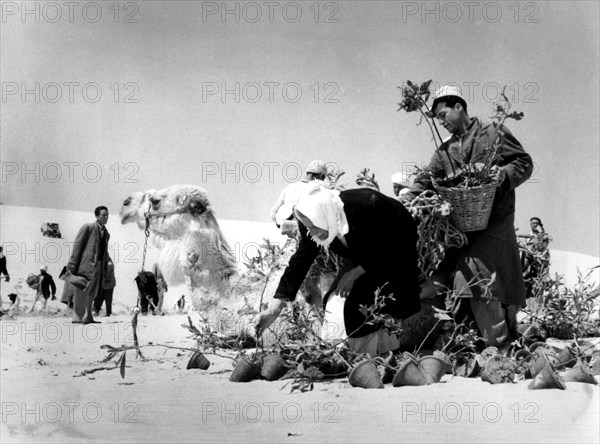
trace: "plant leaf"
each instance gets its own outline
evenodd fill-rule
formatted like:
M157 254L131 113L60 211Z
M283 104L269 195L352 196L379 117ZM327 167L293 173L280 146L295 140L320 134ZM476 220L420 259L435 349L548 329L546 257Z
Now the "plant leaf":
M452 319L448 314L441 312L437 312L439 313L434 313L434 317L441 320L446 321L451 321Z
M123 380L125 376L126 352L123 352L122 359L121 357L120 364L120 374Z
M522 112L514 112L508 115L507 114L507 118L511 118L518 121L519 120L520 120L524 117L524 113Z

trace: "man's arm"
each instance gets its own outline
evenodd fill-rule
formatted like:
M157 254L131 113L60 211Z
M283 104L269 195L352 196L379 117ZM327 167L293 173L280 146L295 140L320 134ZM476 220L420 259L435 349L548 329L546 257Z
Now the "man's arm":
M284 203L285 189L280 193L279 197L274 205L271 210L270 215L271 219L275 222L276 222L276 216L277 212L279 209L283 204Z
M434 153L427 167L417 176L412 185L407 191L398 196L398 200L402 202L410 202L426 190L434 190L431 179L432 175L439 171L443 170L443 167L440 162L438 153Z
M291 257L282 277L274 297L278 299L293 301L315 259L319 253L319 247L309 236L306 228L300 221L298 224L301 237L297 250Z
M505 125L498 130L502 132L500 141L502 149L500 155L501 161L501 165L506 174L506 178L502 185L510 190L514 189L529 179L533 171L533 162L531 156L525 152L519 141L515 138L511 132Z
M73 251L70 259L67 265L67 267L72 273L76 275L80 264L82 255L87 243L89 236L90 227L86 224L87 225L82 226L77 235L74 242L73 247Z

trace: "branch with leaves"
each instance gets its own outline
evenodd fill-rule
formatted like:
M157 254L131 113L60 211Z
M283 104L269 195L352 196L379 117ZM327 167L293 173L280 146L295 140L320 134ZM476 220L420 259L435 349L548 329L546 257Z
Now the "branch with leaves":
M450 248L459 248L467 244L467 237L450 222L450 216L452 209L448 202L443 201L441 197L430 190L426 190L409 202L403 202L417 223L418 238L417 242L418 264L421 274L421 278L428 279L439 266L445 257L446 251Z

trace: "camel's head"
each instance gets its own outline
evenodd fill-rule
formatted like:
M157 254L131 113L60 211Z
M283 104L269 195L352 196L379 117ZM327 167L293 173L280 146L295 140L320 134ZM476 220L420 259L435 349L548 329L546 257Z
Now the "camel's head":
M136 222L141 230L146 229L146 213L149 218L148 228L152 236L153 243L160 251L159 265L169 285L176 285L185 282L185 275L191 273L193 279L200 283L202 270L207 271L217 276L227 276L236 270L235 258L220 229L209 202L206 191L202 188L191 185L174 185L164 189L135 193L126 199L120 213L121 223Z
M170 214L175 212L188 213L195 215L200 215L210 209L210 204L205 190L199 187L190 185L175 185L153 193L149 198L151 209L150 214Z
M142 192L135 192L125 199L119 212L119 216L122 224L132 223L136 223L140 229L145 229L145 212L149 210L151 205L149 201L150 197L154 194L155 190L149 190Z

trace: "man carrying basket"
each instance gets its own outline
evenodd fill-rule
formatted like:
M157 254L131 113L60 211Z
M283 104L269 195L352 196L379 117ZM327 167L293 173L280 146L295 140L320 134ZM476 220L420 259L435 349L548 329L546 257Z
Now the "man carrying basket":
M519 142L505 126L482 122L477 118L468 116L467 106L459 88L447 85L438 90L431 111L441 124L451 135L433 156L424 174L419 176L402 200L410 200L426 189L434 189L431 178L441 178L459 174L461 166L466 163L475 164L485 157L496 141L497 155L493 168L498 187L494 198L487 228L482 230L467 232L468 244L457 250L449 250L444 261L431 279L454 290L457 295L469 299L472 312L486 345L506 346L516 337L516 313L520 307L525 305L525 287L521 270L518 245L514 229L515 197L515 188L525 182L532 174L533 164L530 155L525 152ZM487 282L488 286L472 285L476 282Z

